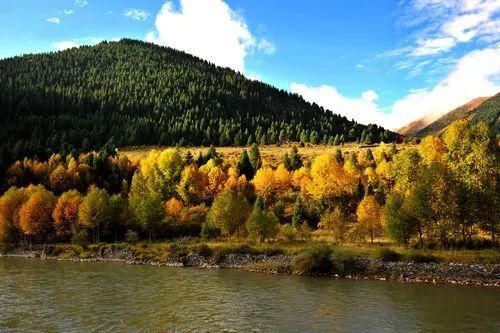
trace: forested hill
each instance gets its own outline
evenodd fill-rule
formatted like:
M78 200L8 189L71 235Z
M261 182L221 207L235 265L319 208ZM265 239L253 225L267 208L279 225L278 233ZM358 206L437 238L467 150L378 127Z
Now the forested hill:
M111 140L115 146L140 145L240 145L250 143L275 143L288 140L317 143L322 142L345 141L377 142L382 139L387 142L396 139L395 134L375 125L363 126L313 104L307 103L300 97L260 82L250 80L235 71L219 67L183 52L138 41L125 39L118 42L105 42L91 47L87 46L56 53L29 55L0 60L0 143L3 147L3 154L11 153L12 158L21 158L25 155L46 155L48 151L71 152L100 148Z

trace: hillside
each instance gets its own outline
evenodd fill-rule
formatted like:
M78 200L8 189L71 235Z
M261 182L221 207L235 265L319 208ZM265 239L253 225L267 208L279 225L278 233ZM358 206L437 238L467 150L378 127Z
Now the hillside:
M412 135L423 137L431 134L434 135L441 135L451 123L457 120L464 119L468 120L472 119L477 112L477 108L484 102L488 100L491 97L479 97L472 100L466 104L455 109L449 112L435 121L429 124Z
M397 130L397 132L403 135L410 136L415 136L418 132L419 131L429 124L431 121L428 120L424 118L422 118L411 122L403 127Z
M482 103L479 107L474 110L475 113L472 119L472 122L475 123L482 121L486 123L498 137L500 133L500 92L498 94Z
M364 142L392 141L398 136L375 125L363 126L313 104L307 103L299 96L247 78L231 69L218 67L206 61L176 50L138 41L124 39L119 42L104 42L95 46L70 49L63 52L31 55L0 60L0 141L3 145L3 156L11 154L13 158L21 158L25 155L44 155L51 151L72 152L100 148L111 139L110 145L122 146L137 145L217 145L226 146L253 143L275 143L283 141L332 142L336 137L347 142L360 139Z

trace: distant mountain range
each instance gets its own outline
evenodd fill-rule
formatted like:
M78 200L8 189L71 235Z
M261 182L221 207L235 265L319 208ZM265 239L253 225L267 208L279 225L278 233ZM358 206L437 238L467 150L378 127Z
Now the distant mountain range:
M424 117L412 122L398 130L398 133L409 136L423 137L429 135L441 135L451 123L457 120L464 119L476 123L483 120L492 130L495 134L499 135L500 122L499 118L500 108L500 93L492 97L478 97L463 105L447 113L436 120L429 120L429 117Z

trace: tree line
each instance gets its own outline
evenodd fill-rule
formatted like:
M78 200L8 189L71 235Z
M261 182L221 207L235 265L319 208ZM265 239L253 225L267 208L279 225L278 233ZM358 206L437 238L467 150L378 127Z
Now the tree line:
M451 125L443 137L427 136L417 147L405 146L399 151L395 145L380 144L376 148L347 153L338 148L309 160L303 159L297 146L285 153L280 164L275 168L263 161L258 146L254 144L249 151L243 150L237 163L229 163L213 146L206 154L180 153L179 149L154 150L139 161L131 161L124 156L107 156L103 170L114 170L119 176L97 177L92 172L98 153L82 154L77 160L70 156L65 159L55 155L44 163L28 159L13 164L8 173L13 186L0 197L0 237L3 243L36 242L96 242L133 241L140 238L151 240L186 236L212 238L250 237L258 240L281 239L289 241L300 239L307 240L318 234L331 236L336 242L374 241L383 236L405 246L472 246L479 243L495 244L499 228L498 153L495 141L485 124L474 125L460 120ZM25 185L35 180L35 184Z

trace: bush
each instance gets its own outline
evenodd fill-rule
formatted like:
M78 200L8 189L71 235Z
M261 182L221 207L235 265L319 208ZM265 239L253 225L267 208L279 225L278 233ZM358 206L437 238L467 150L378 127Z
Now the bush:
M188 251L186 246L184 245L172 244L169 248L168 253L169 251L169 256L173 258L177 258L177 259L186 257L188 255Z
M211 257L213 255L213 251L212 250L208 245L204 244L199 244L192 247L191 252L205 258Z
M278 238L284 240L288 242L292 242L296 240L298 236L298 231L293 226L289 224L284 224L286 225L281 225L278 236Z
M332 255L333 268L333 272L340 274L349 274L358 273L364 270L365 268L360 261L355 259L354 255L347 253L339 253L337 252Z
M408 256L408 260L417 263L434 263L439 261L438 258L433 255L429 254L413 253Z
M200 236L204 239L213 239L218 238L221 234L221 230L209 221L207 221L202 224Z
M302 250L294 259L293 264L293 270L295 273L308 275L313 274L326 274L332 271L332 262L331 258L332 254L330 247L323 245L306 248L307 249Z
M384 262L396 262L401 261L401 254L398 253L392 250L385 248L384 248L380 250L378 257Z

